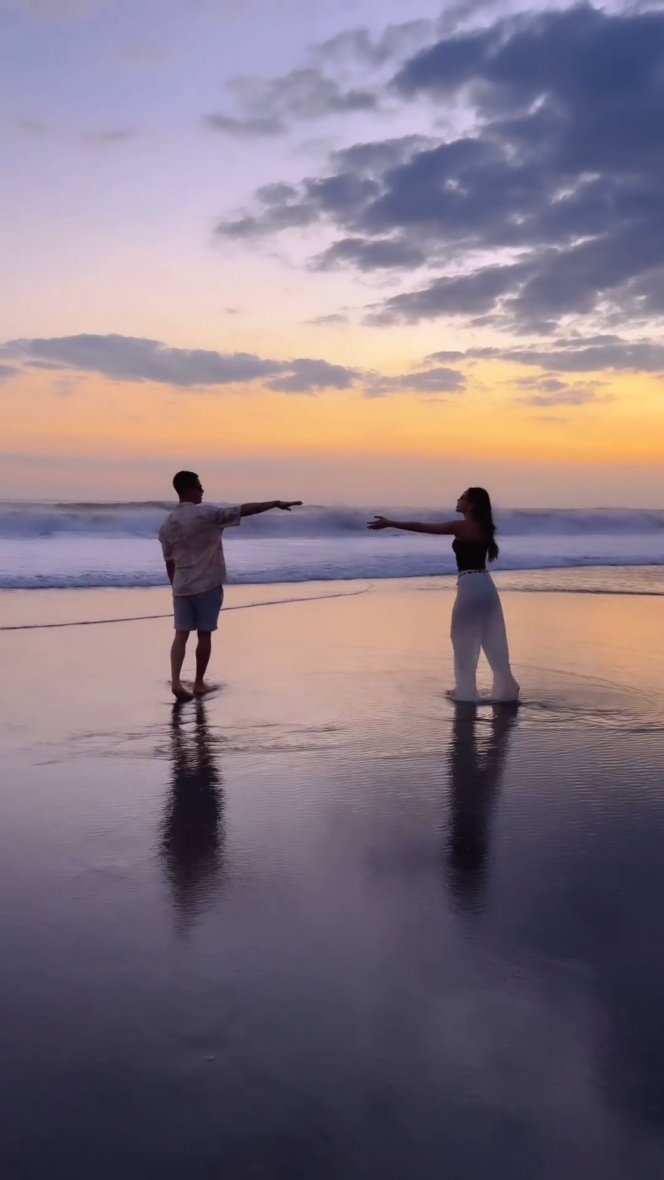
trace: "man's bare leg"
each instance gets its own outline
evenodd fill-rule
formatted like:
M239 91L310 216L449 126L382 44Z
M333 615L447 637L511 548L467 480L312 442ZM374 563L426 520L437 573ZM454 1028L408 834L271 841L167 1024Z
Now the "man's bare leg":
M200 696L204 695L212 689L206 684L204 679L211 655L211 642L212 638L210 632L198 631L198 642L196 650L196 677L193 690L195 696Z
M171 650L171 685L173 694L178 701L185 701L193 699L192 693L185 689L181 682L180 676L190 632L176 630Z

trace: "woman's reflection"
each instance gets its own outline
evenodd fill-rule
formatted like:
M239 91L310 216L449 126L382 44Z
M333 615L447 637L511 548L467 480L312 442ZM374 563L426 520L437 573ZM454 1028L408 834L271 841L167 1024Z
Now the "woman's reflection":
M204 703L198 700L194 706L193 723L191 711L177 704L173 708L170 737L171 785L162 826L161 853L172 890L177 928L183 933L191 928L219 887L223 870L223 851L224 843L222 778L215 754L214 739L209 727Z
M475 910L479 908L486 885L491 818L502 780L510 733L516 722L518 707L505 704L494 706L488 731L479 723L475 705L458 703L455 710L449 754L450 822L446 864L446 872L453 900L459 908Z

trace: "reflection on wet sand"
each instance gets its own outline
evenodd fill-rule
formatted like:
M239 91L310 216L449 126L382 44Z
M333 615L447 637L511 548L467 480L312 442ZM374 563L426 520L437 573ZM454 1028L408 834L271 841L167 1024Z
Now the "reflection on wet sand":
M160 851L171 888L177 929L181 934L190 929L218 890L223 873L224 836L222 778L207 717L205 703L199 701L194 704L193 724L191 710L174 705L170 733L171 784L163 819Z
M510 734L516 723L519 707L506 705L494 706L488 736L483 725L478 727L478 712L475 705L457 703L455 710L449 754L450 812L446 867L446 874L453 902L458 908L476 910L481 904L487 881L487 870L492 812L499 793L505 765Z

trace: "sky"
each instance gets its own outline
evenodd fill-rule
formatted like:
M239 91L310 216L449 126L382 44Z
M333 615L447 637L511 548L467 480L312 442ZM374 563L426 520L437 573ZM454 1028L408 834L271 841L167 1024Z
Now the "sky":
M0 192L0 495L8 498L167 499L174 469L199 470L210 499L299 498L314 503L447 505L469 484L485 484L501 505L529 507L662 506L664 495L664 6L624 3L549 6L463 0L445 6L425 0L154 0L0 0L0 131L4 174Z

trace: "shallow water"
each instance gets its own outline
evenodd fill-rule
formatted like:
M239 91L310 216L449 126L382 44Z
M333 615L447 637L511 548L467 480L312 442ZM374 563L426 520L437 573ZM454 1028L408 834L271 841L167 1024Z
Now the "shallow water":
M664 1172L664 1028L660 1019L664 974L660 910L664 884L664 697L657 644L662 608L658 599L576 595L505 593L504 603L525 704L519 709L453 707L444 697L450 674L447 626L451 594L434 583L383 585L363 596L242 611L223 619L216 659L224 684L206 703L173 710L161 672L169 637L167 621L0 635L0 651L14 688L0 721L6 758L0 802L3 1102L0 1159L7 1177L130 1178L282 1177L509 1180L656 1177ZM113 597L41 598L40 612L108 609ZM143 611L135 594L114 602L118 612Z

